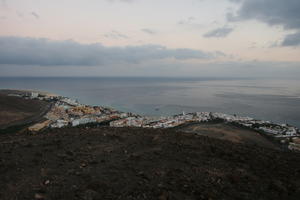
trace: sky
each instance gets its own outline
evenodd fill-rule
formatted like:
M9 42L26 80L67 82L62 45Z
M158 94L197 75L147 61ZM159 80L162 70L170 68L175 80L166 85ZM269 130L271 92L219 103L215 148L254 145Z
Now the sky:
M151 76L232 77L298 77L300 73L300 1L296 0L50 0L0 0L0 76Z

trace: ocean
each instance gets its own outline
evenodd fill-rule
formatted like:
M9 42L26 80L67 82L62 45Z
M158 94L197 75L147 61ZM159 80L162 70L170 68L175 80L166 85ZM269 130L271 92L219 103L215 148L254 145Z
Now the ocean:
M278 123L287 123L300 128L300 80L292 79L262 79L217 78L171 78L119 77L75 78L54 78L50 77L44 78L15 77L9 78L0 78L0 89L30 89L49 92L77 99L82 103L93 105L98 105L112 107L122 111L137 113L141 115L158 116L164 116L187 112L206 111L226 113L252 117L258 119L272 121Z

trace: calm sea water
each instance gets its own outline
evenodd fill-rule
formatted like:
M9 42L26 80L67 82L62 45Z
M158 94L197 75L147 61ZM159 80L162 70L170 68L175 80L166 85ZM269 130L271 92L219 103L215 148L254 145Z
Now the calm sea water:
M161 116L176 114L183 111L187 112L204 111L221 112L231 114L237 114L243 116L249 116L259 119L270 120L279 123L288 123L300 128L300 80L258 79L194 78L0 78L0 88L13 89L31 89L49 92L78 99L82 103L94 105L100 105L112 107L123 111L132 112L144 115Z

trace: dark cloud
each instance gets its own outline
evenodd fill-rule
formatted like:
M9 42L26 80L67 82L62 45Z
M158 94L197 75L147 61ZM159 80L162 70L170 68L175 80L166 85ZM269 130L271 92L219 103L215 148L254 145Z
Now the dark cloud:
M140 30L143 32L151 35L153 35L157 33L155 31L150 29L145 28Z
M229 27L220 27L222 28L218 28L208 32L202 36L209 38L212 37L225 37L231 33L234 29Z
M227 18L231 21L251 20L252 19L260 21L268 24L272 26L277 25L281 26L288 30L296 30L300 31L300 0L243 0L241 2L241 6L237 12L238 13L229 13ZM294 37L300 36L300 34L294 34L292 35L288 35L285 39L282 45L286 45L293 46L292 41L300 40Z
M300 46L300 30L299 32L292 34L287 35L281 44L283 46Z
M30 14L37 19L41 18L40 17L36 12L31 12Z
M171 58L180 60L195 59L211 59L219 56L219 53L211 53L190 49L169 49L165 47L157 45L130 46L122 47L106 47L99 43L93 44L81 44L71 40L63 41L55 41L47 39L24 38L20 37L0 37L0 64L29 65L42 65L49 66L56 65L85 66L104 65L120 63L139 63L143 61Z
M281 25L285 27L283 28L290 29L300 29L300 0L243 0L241 6L236 15L231 15L231 20L245 20L254 19L265 22L270 25Z

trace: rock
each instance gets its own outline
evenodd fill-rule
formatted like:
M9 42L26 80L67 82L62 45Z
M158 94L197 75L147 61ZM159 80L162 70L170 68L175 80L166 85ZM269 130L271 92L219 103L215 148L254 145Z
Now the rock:
M36 193L34 197L36 198L34 199L40 200L44 200L45 198L46 197L42 194L38 193Z
M83 162L80 166L81 168L85 168L87 165L84 163Z
M168 199L169 195L168 192L164 191L158 198L160 200L168 200L169 198Z
M98 194L99 193L93 190L89 190L91 189L85 191L83 199L86 200L93 200L97 198Z

